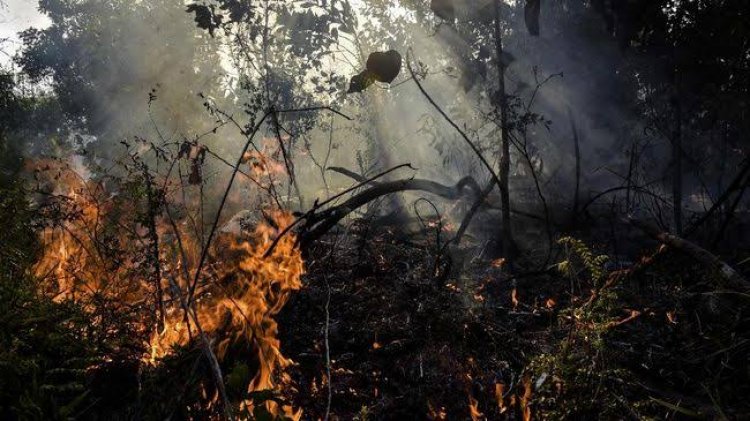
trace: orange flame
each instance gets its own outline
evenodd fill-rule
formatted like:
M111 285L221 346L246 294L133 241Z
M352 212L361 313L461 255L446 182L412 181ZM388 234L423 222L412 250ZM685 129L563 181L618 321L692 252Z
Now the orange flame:
M508 408L505 404L504 399L505 385L502 383L495 383L495 397L498 404L498 409L501 414L505 412Z
M190 271L201 252L201 240L197 233L190 234L187 225L178 221L172 226L160 220L156 221L159 246L155 264L159 270L150 270L143 261L142 239L147 238L147 227L133 220L136 204L112 196L100 185L73 175L60 166L50 183L56 184L55 194L73 217L65 218L60 225L45 229L41 234L43 252L34 267L34 272L42 281L42 289L59 301L72 300L81 303L86 310L95 311L97 301L103 298L142 309L144 313L138 329L148 337L144 362L153 365L180 346L187 345L198 336L197 322L214 343L214 352L221 361L232 344L241 341L251 346L258 369L248 386L248 393L263 390L276 390L291 380L283 375L283 369L294 362L282 355L275 317L287 302L291 293L301 288L304 263L294 235L290 233L281 238L270 255L264 259L265 253L281 230L293 222L291 213L279 210L271 211L267 223L259 223L246 238L222 232L214 243L210 257L191 302L196 318L185 319L184 296L192 282ZM164 300L161 321L154 323L154 307L142 303L153 303L157 288L176 299ZM267 401L269 411L294 419L301 418L301 411ZM115 243L113 255L107 255L102 245L107 241ZM242 408L252 411L254 403L248 399L241 403ZM175 246L177 234L181 238L179 254ZM111 228L127 225L128 229ZM115 231L106 233L103 227ZM204 390L207 400L210 393Z
M227 335L217 346L217 356L222 359L232 341L243 340L253 345L260 368L249 385L248 392L276 389L277 385L273 378L275 372L294 363L282 355L277 337L278 327L273 317L283 308L291 293L301 288L301 277L304 272L303 262L300 251L295 245L295 236L290 234L280 239L269 258L262 257L279 231L268 224L263 223L256 226L250 241L238 241L234 238L222 238L216 248L222 252L222 263L214 267L217 279L216 284L220 285L209 298L202 300L196 304L196 313L203 330L209 333L219 333ZM152 362L170 352L174 347L186 345L191 337L196 335L195 327L183 323L183 315L176 309L171 314L166 324L169 328L153 334L150 342ZM294 220L290 213L275 211L272 218L280 231ZM291 408L282 408L286 416L298 418L302 413L292 413ZM246 401L242 405L252 410L252 402ZM269 403L269 409L274 410L275 404Z
M433 407L432 403L428 401L428 419L435 421L443 421L447 420L447 413L444 407L438 407L437 409Z
M483 413L479 411L478 406L478 402L473 396L469 395L468 398L469 402L468 405L470 414L472 421L477 421L481 419L484 415Z
M524 421L531 421L532 414L530 405L532 394L532 387L531 378L527 375L523 380L524 390L524 394L520 398L520 405Z

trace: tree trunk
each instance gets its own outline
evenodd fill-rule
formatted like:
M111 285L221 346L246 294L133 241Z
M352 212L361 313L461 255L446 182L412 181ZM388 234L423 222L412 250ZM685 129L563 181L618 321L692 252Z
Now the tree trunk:
M676 235L681 236L683 231L682 224L682 198L683 194L682 187L683 182L682 173L682 144L681 115L681 106L677 90L679 88L675 88L675 93L673 99L673 103L675 115L675 126L672 135L672 146L673 184L672 188L673 198L673 208L674 230Z
M498 85L497 106L500 110L501 126L501 144L500 169L499 173L500 183L502 224L500 236L507 264L512 268L512 263L515 251L515 245L513 240L511 228L509 184L510 162L510 143L507 120L508 111L508 107L505 89L505 79L504 81L506 67L502 59L503 54L501 20L501 16L499 2L495 2L495 23L496 63L498 75Z

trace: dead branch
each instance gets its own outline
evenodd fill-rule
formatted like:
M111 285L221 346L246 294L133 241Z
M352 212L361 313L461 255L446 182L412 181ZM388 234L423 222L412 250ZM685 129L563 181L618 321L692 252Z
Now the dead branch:
M641 230L654 239L664 244L689 255L698 261L714 269L726 280L730 287L740 290L746 291L750 290L750 284L737 272L730 266L715 255L694 243L684 239L676 235L661 231L657 227L631 217L627 217L626 221Z
M331 229L341 220L353 211L362 206L378 198L389 194L407 191L425 191L446 198L455 200L460 197L466 184L461 181L454 186L447 186L429 180L419 179L406 179L379 183L353 196L340 205L325 210L319 213L309 216L299 238L300 245L304 249Z
M484 205L493 208L492 204L487 202L487 199L496 184L493 178L484 189L480 189L478 183L472 177L468 176L460 180L456 185L461 185L462 183L473 191L475 199L470 208L466 213L454 237L444 245L447 246L452 244L458 246L465 232L479 209ZM365 178L360 175L347 169L339 167L332 167L328 170L340 173L356 180L361 181Z
M389 194L410 191L421 191L433 194L449 200L457 200L463 197L466 190L470 190L473 197L478 198L473 207L475 212L483 203L489 208L497 208L484 200L496 183L491 182L486 189L481 190L476 180L469 176L464 177L453 186L445 185L430 180L413 178L384 182L375 181L386 174L411 164L402 164L368 179L349 170L339 167L332 167L327 169L348 176L360 183L332 197L321 203L316 202L313 207L280 232L263 256L269 256L282 237L296 227L302 225L299 229L298 244L304 250L330 230L341 220L355 210L372 201ZM354 195L342 204L321 210L322 207L345 195L368 185L372 187ZM514 213L533 219L544 220L543 217L522 211L510 210Z
M411 76L415 82L420 91L430 103L441 115L462 137L476 155L485 168L486 168L497 185L501 188L503 188L503 184L492 166L483 155L479 149L469 137L464 132L442 109L432 98L426 91L416 76L411 64L410 59L407 59L406 63Z
M487 200L495 185L495 180L491 179L488 185L483 190L479 185L474 178L470 176L466 176L459 180L455 185L463 188L469 188L476 199L476 211L483 206L489 209L500 209L500 206L493 201ZM339 173L366 184L377 184L373 181L367 182L364 177L350 170L339 167L331 167L327 169ZM531 213L511 208L511 213L517 215L540 221L545 221L544 217ZM454 200L459 199L463 195L441 195L435 191L430 192L447 199ZM446 191L453 188L449 186L442 186L441 190ZM424 180L430 183L435 182ZM468 219L467 226L471 219Z
M365 185L374 181L392 172L405 167L412 168L410 163L406 163L395 166L357 184L331 197L320 203L316 200L312 208L300 216L293 222L284 228L277 236L264 254L264 258L268 258L280 240L289 232L303 221L316 216L316 211L322 207L353 191L357 190Z
M419 181L418 185L424 185L426 191L448 199L455 200L462 196L462 190L467 187L475 195L480 195L481 189L473 177L469 176L465 176L458 181L454 186L448 186L429 180L412 178L413 181ZM340 167L331 167L327 170L345 175L361 183L367 181L366 178L350 170ZM372 180L369 184L376 185L381 184Z

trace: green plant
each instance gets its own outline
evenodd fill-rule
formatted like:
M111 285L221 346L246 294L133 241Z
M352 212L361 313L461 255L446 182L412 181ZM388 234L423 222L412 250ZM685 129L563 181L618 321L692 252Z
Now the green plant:
M627 372L616 367L606 343L607 332L616 324L618 319L614 314L618 295L610 288L603 287L607 274L605 265L608 256L596 255L582 241L569 237L558 240L567 250L567 259L558 264L558 268L569 280L592 286L592 296L586 300L574 297L572 306L560 311L558 318L558 328L565 336L554 351L536 356L527 367L538 378L552 379L537 385L535 396L536 405L548 419L576 419L581 417L612 416L623 413L624 400L618 399L621 393L617 390Z

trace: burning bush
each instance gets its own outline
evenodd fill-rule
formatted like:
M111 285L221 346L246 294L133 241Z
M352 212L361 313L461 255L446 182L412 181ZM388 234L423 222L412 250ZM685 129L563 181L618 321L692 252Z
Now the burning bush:
M263 212L264 218L249 229L238 233L220 233L212 245L205 242L203 230L191 225L191 209L183 205L177 220L167 192L168 181L163 189L141 163L124 178L84 179L63 161L52 160L33 163L37 191L37 203L45 221L39 235L41 251L33 267L38 292L59 306L75 306L90 323L87 337L104 345L104 361L83 368L106 374L112 367L104 367L110 361L140 372L138 365L151 365L147 372L157 377L161 362L196 347L201 349L211 371L234 366L226 378L232 389L232 402L227 402L223 375L202 385L199 405L184 404L209 413L225 410L251 413L267 411L298 418L300 414L276 398L257 393L277 390L278 375L292 362L282 355L274 317L288 300L290 293L300 288L304 265L294 234L284 235L276 242L270 255L264 257L277 235L294 220L289 213L276 209ZM202 269L198 267L204 253L206 261ZM243 366L248 373L240 375Z

